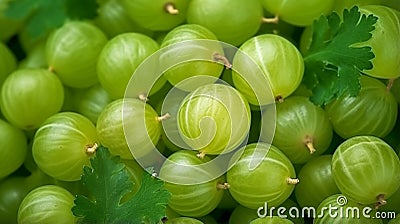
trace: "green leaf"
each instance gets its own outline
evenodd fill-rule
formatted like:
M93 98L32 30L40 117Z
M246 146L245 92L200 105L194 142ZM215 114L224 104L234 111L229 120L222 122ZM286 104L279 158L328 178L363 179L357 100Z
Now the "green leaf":
M17 20L23 20L28 16L35 10L40 6L40 0L36 1L28 0L14 0L7 6L5 12L4 11L5 16L16 19Z
M92 200L82 195L78 195L75 200L75 205L72 209L75 216L80 217L79 223L102 223L106 224L127 223L157 223L165 216L166 210L166 206L170 197L170 193L164 188L164 182L150 175L154 171L150 168L144 174L141 185L138 191L132 198L121 204L122 197L131 191L133 184L124 164L120 162L118 157L112 157L106 148L100 147L96 152L95 156L91 160L91 167L84 167L84 173L81 179L93 198Z
M312 41L309 49L304 56L305 68L304 82L313 92L312 101L319 105L325 104L336 98L346 94L356 96L359 92L360 88L359 77L362 71L370 69L374 66L371 61L375 56L369 46L357 46L357 44L367 41L372 37L371 33L375 28L375 24L378 18L372 15L367 16L360 13L357 6L355 6L349 10L345 9L343 13L343 19L340 18L338 14L334 13L328 16L321 16L319 20L314 21Z
M34 39L42 37L52 30L52 29L60 27L68 19L90 19L96 17L96 11L98 6L96 0L24 0L12 0L4 12L6 17L21 21L25 21L25 28L29 36Z
M80 19L78 20L89 18L94 18L97 14L97 12L98 4L96 0L66 0L66 5L68 16L71 19Z
M66 17L66 13L64 5L64 0L50 0L52 1L44 0L15 0L11 1L8 7L5 11L5 16L14 19L22 21L25 20L25 27L28 34L33 39L41 37L47 32L52 29L60 26L63 24Z

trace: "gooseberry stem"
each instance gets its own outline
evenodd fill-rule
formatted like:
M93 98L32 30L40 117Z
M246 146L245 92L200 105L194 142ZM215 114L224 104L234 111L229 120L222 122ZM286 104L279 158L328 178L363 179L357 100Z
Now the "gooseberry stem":
M230 188L230 185L227 183L222 183L224 184L218 183L217 185L217 189L224 190L226 190Z
M162 122L160 121L164 121L170 118L172 116L168 113L165 113L164 115L157 117L157 121Z
M263 17L262 20L263 23L272 23L277 24L279 21L279 17L280 16L276 15L272 18L267 18Z
M171 2L169 2L165 4L164 7L165 10L168 14L175 15L179 14L179 10L175 8L175 5Z
M304 142L310 153L311 154L312 154L317 150L314 147L313 140L310 136L306 136L305 140Z
M284 100L282 96L278 95L275 99L277 102L282 103L284 102Z
M387 85L387 90L390 91L393 86L395 79L389 79L389 81Z
M142 95L141 93L138 97L141 101L145 102L149 101L148 97L146 96L148 95L146 95L142 93Z
M200 151L202 152L199 152L196 156L201 159L203 159L205 157L206 153L204 151Z
M228 69L232 68L232 65L226 57L218 53L214 53L213 58L216 61L222 61L226 68Z
M48 69L49 72L54 72L54 68L51 66L49 66Z
M293 185L297 185L295 184L299 183L299 179L295 178L290 178L289 176L286 180L287 184Z
M384 194L380 194L375 198L377 198L377 202L375 204L375 209L377 209L386 204L388 202L385 200L385 196Z
M98 147L98 144L96 143L92 144L90 144L85 147L87 147L86 149L86 153L90 155L94 154Z

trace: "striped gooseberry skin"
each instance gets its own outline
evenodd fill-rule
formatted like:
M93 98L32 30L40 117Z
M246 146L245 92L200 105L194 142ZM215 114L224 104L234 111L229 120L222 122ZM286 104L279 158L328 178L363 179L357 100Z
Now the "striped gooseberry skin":
M101 51L97 63L97 70L99 82L110 95L114 99L123 98L130 79L131 79L136 70L144 60L159 49L159 46L157 42L144 34L131 32L118 35L107 42ZM160 89L166 82L163 78L154 85L153 91L148 94L152 94Z
M203 154L220 154L230 152L240 145L246 138L250 129L251 115L249 106L245 98L233 87L222 84L208 84L198 88L187 96L182 102L178 114L178 125L179 131L184 141L194 150L196 150Z
M46 43L46 56L48 64L53 71L57 74L62 82L69 87L80 88L85 88L96 84L97 80L96 64L99 55L103 47L107 42L107 38L103 32L94 25L88 22L78 21L69 21L50 35Z
M188 8L187 17L187 22L191 24L200 24L208 28L216 34L217 38L221 41L231 45L238 46L257 33L260 27L263 14L262 6L259 1L223 0L218 1L210 0L191 0Z
M11 73L6 79L1 87L0 100L0 105L2 113L7 120L13 125L25 130L35 130L49 117L60 111L62 107L64 99L64 90L61 82L57 76L50 72L44 69L18 69Z
M171 84L185 91L194 91L197 87L215 82L218 77L222 74L223 69L223 65L213 60L213 55L217 54L221 56L225 54L224 53L221 43L217 41L217 39L213 32L203 26L196 24L185 24L177 27L168 32L162 41L161 48L164 48L160 57L160 63L164 66L170 64L174 66L165 71L164 76ZM194 78L197 76L210 76L216 78ZM203 60L198 60L200 56L209 59L209 61ZM180 57L184 60L177 61ZM185 85L181 82L185 80Z
M161 47L164 47L183 41L199 39L202 39L217 40L217 38L214 33L207 28L201 25L195 24L184 24L179 26L178 26L168 32L164 38L162 42Z
M274 135L269 132L274 131L269 128L270 125L262 125L261 138L262 141L268 141L268 136L274 136L272 144L277 147L295 164L303 164L326 151L331 143L333 132L332 126L325 111L311 102L307 97L297 96L290 96L283 101L276 104L276 126ZM274 109L271 107L267 107L263 114L262 119L263 123L269 123L271 113L268 110Z
M354 136L363 135L371 135L379 137L385 137L392 130L395 125L398 114L398 105L393 95L383 83L373 78L366 76L361 76L360 79L361 89L357 97L352 97L348 95L339 98L326 105L325 109L333 126L335 132L341 137L346 139Z
M284 202L290 195L293 191L298 180L294 179L296 174L293 166L289 159L277 148L275 146L264 143L253 143L246 146L243 153L239 159L227 173L227 181L230 186L229 190L232 196L237 202L246 207L253 209L257 209L267 201L268 206L278 206Z
M144 156L152 150L159 140L161 135L161 123L155 110L148 104L141 100L134 98L124 98L115 100L108 104L99 115L96 127L100 143L109 149L111 154L120 156L121 158L126 159L139 158ZM132 150L134 151L134 155L132 155Z
M344 141L335 151L332 158L332 175L340 191L349 198L359 203L367 205L372 203L382 204L384 199L389 197L396 192L400 186L400 162L398 157L394 150L385 142L378 137L370 136L356 136Z
M68 191L61 187L54 185L44 185L33 190L24 198L20 205L18 213L18 223L23 224L40 224L49 223L72 224L76 222L76 218L73 214L71 210L74 205L74 196Z
M37 131L34 137L32 149L33 158L40 169L50 176L63 181L76 181L80 179L83 172L83 166L89 166L90 153L88 153L88 148L96 147L97 139L96 129L93 123L87 118L80 114L73 112L61 112L48 118Z
M262 34L249 39L238 49L244 54L236 54L233 60L233 69L232 76L235 87L244 95L251 104L258 105L265 105L271 103L271 97L266 89L265 83L257 81L260 77L251 77L254 76L259 76L263 75L268 80L274 99L282 99L287 97L297 89L301 82L304 70L304 63L302 55L296 47L288 40L280 36L273 34ZM235 70L248 66L248 56L259 66L263 73L252 74L243 79ZM249 86L248 82L253 84Z
M205 169L202 167L195 165L201 165L210 162L210 158L206 156L202 158L198 157L195 151L187 150L180 150L169 156L167 161L162 165L159 177L167 181L165 183L165 188L171 193L171 197L167 205L182 216L199 217L204 216L214 210L220 202L224 193L224 191L219 186L224 184L225 180L224 176L217 178L213 174L217 168L211 164Z
M334 194L324 199L316 209L315 215L314 224L327 224L325 223L334 224L366 224L364 223L373 224L383 224L382 220L378 218L371 218L376 217L374 213L377 211L372 208L367 208L367 206L361 205L347 198L342 194ZM329 212L329 208L335 208ZM365 215L370 215L370 218L369 218ZM370 211L369 213L364 211Z

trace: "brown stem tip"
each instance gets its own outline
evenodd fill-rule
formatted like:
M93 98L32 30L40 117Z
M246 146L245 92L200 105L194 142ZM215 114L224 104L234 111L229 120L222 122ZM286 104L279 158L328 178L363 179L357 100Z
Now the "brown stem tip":
M213 57L214 61L219 61L223 62L223 63L227 69L233 68L232 67L232 65L226 57L218 53L214 53Z
M230 188L230 185L227 183L222 183L224 184L218 183L217 185L217 189L224 190L226 190Z
M168 14L175 15L179 14L179 10L175 8L175 7L174 3L170 2L169 2L165 4L164 7L165 10Z
M160 121L164 121L170 118L172 116L168 113L165 114L161 116L157 117L157 121L162 122Z
M275 97L275 100L280 103L283 103L284 102L284 98L280 95L279 95Z
M205 159L204 158L206 154L204 151L200 151L202 152L199 152L196 156L201 159Z
M149 100L146 94L141 94L137 97L142 101L145 102L149 101Z
M86 147L86 153L90 155L94 154L98 147L98 144L96 143L92 144L88 144Z
M375 204L375 209L378 209L382 206L387 204L387 201L385 200L385 196L384 194L380 194L375 198L377 198L377 202Z
M306 145L310 152L310 154L313 154L316 150L314 147L313 143L311 142L307 142Z
M297 185L295 184L299 183L299 179L295 178L290 178L289 176L286 180L287 184L293 185Z
M317 150L314 148L314 146L313 139L311 137L307 136L304 142L304 143L308 149L311 155L312 154Z
M276 15L272 18L262 18L262 22L265 23L272 23L277 24L279 21L279 17L280 16Z

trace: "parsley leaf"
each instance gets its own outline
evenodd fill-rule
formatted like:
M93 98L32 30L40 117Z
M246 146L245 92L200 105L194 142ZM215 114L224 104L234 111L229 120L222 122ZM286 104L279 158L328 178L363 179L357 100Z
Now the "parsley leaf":
M357 6L355 6L349 10L345 9L343 13L343 20L334 12L328 16L321 16L318 20L314 21L312 41L308 50L304 56L305 66L305 72L303 82L314 92L310 99L317 105L325 104L336 98L346 94L356 96L359 92L360 88L359 77L362 71L370 69L374 66L371 61L375 56L371 50L371 47L365 46L360 47L356 45L369 40L372 36L371 32L375 29L374 25L378 18L372 15L367 16L360 13Z
M29 36L34 39L41 37L53 29L59 27L68 19L90 19L96 17L97 8L98 6L96 0L24 0L12 0L9 4L4 13L6 17L21 21L25 21L25 27Z
M68 17L71 19L75 19L82 20L88 18L93 18L97 16L97 11L98 5L97 0L66 0L66 6Z
M170 197L170 193L164 188L164 182L154 177L148 173L154 171L151 169L147 170L144 174L139 190L134 196L125 202L121 204L121 198L132 190L133 185L124 164L120 162L118 157L111 156L107 149L101 146L97 150L95 155L91 160L91 167L84 167L84 173L81 179L83 183L88 189L93 199L90 199L82 195L78 195L75 200L75 205L72 209L75 216L80 217L77 223L102 223L106 224L127 223L158 223L165 215L167 203Z

